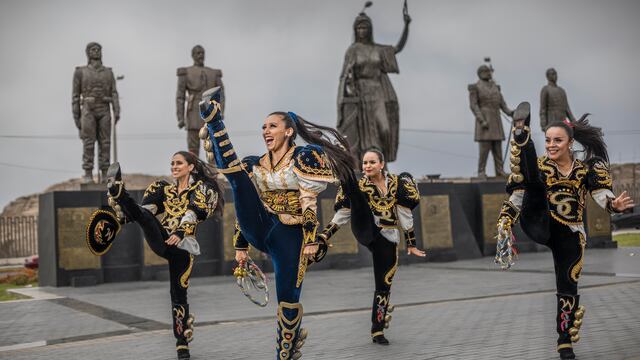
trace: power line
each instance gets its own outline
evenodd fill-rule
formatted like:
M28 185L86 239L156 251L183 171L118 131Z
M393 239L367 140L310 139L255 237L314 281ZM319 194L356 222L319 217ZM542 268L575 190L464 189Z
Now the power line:
M408 143L406 141L399 144L401 146L405 145L425 151L438 153L456 157L471 159L476 159L476 157L467 155L454 153L452 152L444 151L436 149Z
M129 134L121 134L117 137L121 140L182 140L185 135L174 133L131 133ZM0 138L7 139L21 139L26 140L39 139L62 140L76 140L79 138L75 135L65 134L41 135L27 135L12 134L8 135L0 135ZM474 133L472 131L460 130L425 129L410 128L399 129L404 132L453 135L469 135ZM640 134L640 129L629 129L627 130L604 130L605 136L613 136L636 135ZM233 136L243 137L259 135L261 132L254 130L245 130L243 131L234 131Z
M74 171L62 169L56 169L44 168L15 164L0 162L0 166L10 167L17 168L32 170L63 173L78 173L78 171Z

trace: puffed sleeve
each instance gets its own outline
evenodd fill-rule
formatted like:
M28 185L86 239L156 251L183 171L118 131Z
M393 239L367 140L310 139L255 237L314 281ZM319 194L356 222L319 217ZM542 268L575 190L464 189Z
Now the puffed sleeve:
M603 208L610 212L615 212L611 206L611 200L616 198L612 190L612 178L610 172L608 163L601 158L596 157L587 162L588 166L588 170L586 178L586 187L597 204Z
M303 240L304 244L316 244L316 233L318 225L317 214L317 197L319 193L326 189L328 182L335 182L335 178L328 159L320 146L308 145L303 147L297 148L294 154L294 165L293 170L297 177L299 185L300 195L300 203L302 210L303 221L302 225L303 231Z
M143 198L141 204L142 207L150 211L153 215L157 215L161 214L165 211L163 202L165 197L164 192L165 187L170 184L164 180L160 180L154 182L148 186L144 193Z
M323 238L326 243L338 230L341 226L345 224L350 220L351 216L351 212L349 199L345 195L341 185L340 187L339 185L334 206L335 214L330 222L322 231L319 236Z
M212 215L216 207L218 199L218 193L208 186L202 183L202 181L199 181L193 185L189 196L189 200L185 214L182 217L178 226L178 227L174 233L181 238L190 237L194 237L197 224L205 220L211 215Z

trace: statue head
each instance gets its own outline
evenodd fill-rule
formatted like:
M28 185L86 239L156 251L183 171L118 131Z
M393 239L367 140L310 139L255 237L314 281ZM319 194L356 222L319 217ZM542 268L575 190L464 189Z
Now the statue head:
M204 65L205 53L204 49L201 45L197 45L192 48L191 54L195 64L200 65Z
M549 82L556 83L557 81L557 73L555 69L553 68L549 68L546 72L546 77Z
M100 44L96 42L92 42L88 43L85 50L86 54L87 57L89 61L94 60L101 60L101 48L102 48Z
M492 76L492 70L486 65L481 65L477 70L477 74L480 79L486 81L491 80Z
M363 12L361 12L356 18L353 25L355 41L365 43L373 43L373 36L372 23L370 17Z

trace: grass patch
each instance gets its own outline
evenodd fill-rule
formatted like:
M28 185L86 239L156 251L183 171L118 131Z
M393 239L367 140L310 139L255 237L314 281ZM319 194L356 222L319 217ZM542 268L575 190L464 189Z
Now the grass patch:
M24 288L25 286L16 285L12 284L0 284L0 301L18 300L23 299L27 299L30 297L22 295L13 293L7 291L8 289L17 288Z
M640 233L629 233L625 234L620 234L613 236L613 240L617 242L619 247L640 247Z
M0 301L16 300L23 299L28 299L29 297L9 292L7 290L15 288L22 288L26 287L37 286L38 281L37 272L34 270L23 268L8 268L0 270Z

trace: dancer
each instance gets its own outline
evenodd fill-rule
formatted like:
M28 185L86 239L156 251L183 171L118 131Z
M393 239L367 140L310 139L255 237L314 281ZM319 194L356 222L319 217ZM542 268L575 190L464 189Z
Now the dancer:
M171 172L175 182L171 183L162 180L152 183L146 190L140 205L136 204L127 191L123 182L119 163L112 164L107 171L107 186L109 203L116 215L109 212L98 210L90 223L87 234L87 241L92 252L97 255L102 255L108 251L120 225L129 222L136 222L141 226L146 240L153 252L167 260L169 265L170 281L170 292L172 307L173 334L176 340L177 359L190 359L188 343L193 339L193 330L194 314L190 313L187 298L187 291L195 257L200 254L199 244L195 237L195 231L198 224L223 207L222 193L210 168L190 152L181 151L174 154L171 161ZM111 225L115 231L104 230Z
M551 248L555 267L557 294L557 350L561 359L575 359L572 343L579 340L579 330L582 324L585 308L579 305L578 282L584 261L585 233L583 222L583 213L586 193L590 193L597 204L611 212L621 212L634 206L626 191L617 197L611 192L612 180L609 171L608 156L601 129L590 125L585 115L575 122L567 120L549 124L545 131L545 155L537 159L530 128L530 104L526 102L519 105L514 114L513 139L511 143L511 173L506 188L511 197L504 202L498 219L499 245L496 257L497 262L508 268L512 265L511 252L511 227L519 220L523 230L532 240ZM579 160L572 149L576 141L584 148L585 160Z
M416 247L412 210L419 204L419 194L417 185L411 175L407 173L396 175L386 172L383 153L373 147L365 152L362 161L363 176L358 183L360 193L367 199L368 209L372 214L377 228L376 236L366 239L356 235L357 239L371 250L373 259L375 290L372 311L372 321L371 334L373 342L383 345L388 345L389 341L384 337L384 328L388 328L391 316L386 313L393 311L393 307L389 303L392 281L398 265L397 245L400 239L399 226L403 231L408 254L425 257L426 253ZM343 225L352 219L352 197L346 195L341 187L337 193L335 206L336 214L319 236L326 242Z
M220 93L217 87L204 93L200 105L202 117L207 124L200 133L208 157L215 159L219 172L225 175L231 187L236 212L238 228L235 235L236 260L241 263L248 259L247 251L249 244L271 256L275 274L278 305L277 318L277 359L297 359L301 357L300 349L307 335L306 331L300 328L303 310L299 301L302 283L308 263L321 260L326 253L326 245L316 237L317 225L317 195L326 188L328 182L341 181L353 181L353 161L348 151L349 145L336 130L311 123L291 112L275 112L267 116L262 127L262 134L268 152L261 156L250 156L240 161L237 157L220 114ZM296 146L294 141L298 135L310 145Z

